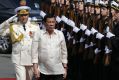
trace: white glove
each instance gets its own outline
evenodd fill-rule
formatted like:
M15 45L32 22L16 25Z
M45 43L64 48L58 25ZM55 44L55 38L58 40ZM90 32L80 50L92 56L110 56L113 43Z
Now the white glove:
M109 49L108 46L105 46L105 54L107 54L111 52L112 50Z
M101 52L101 49L100 51L97 47L94 52L96 53L94 54L99 54L97 53Z
M43 17L44 18L46 14L45 12L41 11L40 12L41 17Z
M74 27L73 30L76 34L80 29L78 27Z
M91 47L87 44L85 44L85 49L88 49L86 48Z
M71 26L71 27L75 27L75 25L74 21L73 21L69 19L68 18L67 24Z
M104 36L103 34L99 33L97 33L96 36L96 38L101 40Z
M97 30L92 27L91 29L91 33L94 35L97 31L98 32Z
M106 32L109 32L109 26L106 27Z
M85 35L90 36L91 32L90 30L86 29L85 34Z
M15 15L11 17L7 20L5 21L12 22L14 18L16 18L17 15Z
M85 41L85 39L81 37L80 39L80 43Z
M63 15L61 18L61 20L65 22L66 24L68 20L68 18Z
M11 21L16 22L18 21L18 18L16 17Z
M3 33L3 29L5 29L9 28L10 24L10 22L14 21L14 19L18 17L15 17L18 15L15 15L11 17L0 24L0 34L2 30Z
M110 37L116 36L112 33L110 32L109 31L106 35L107 38L112 38Z
M94 46L95 44L92 43L94 42L90 42L90 47Z
M80 29L84 31L84 30L88 29L86 28L88 27L83 24L81 24Z
M58 16L57 15L56 20L58 23L61 22L61 18Z

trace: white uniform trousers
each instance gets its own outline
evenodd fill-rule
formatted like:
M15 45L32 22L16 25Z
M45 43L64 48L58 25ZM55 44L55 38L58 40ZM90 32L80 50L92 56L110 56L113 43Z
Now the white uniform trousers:
M15 66L16 76L16 80L32 80L33 76L33 70L32 66L25 66L14 64Z

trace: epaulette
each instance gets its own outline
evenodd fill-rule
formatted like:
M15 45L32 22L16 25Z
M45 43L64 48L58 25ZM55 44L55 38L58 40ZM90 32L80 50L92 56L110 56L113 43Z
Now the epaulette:
M17 25L19 23L15 22L10 22L10 25Z
M17 22L12 22L14 23L10 23L10 26L19 26L17 27L21 26L19 24L21 23Z

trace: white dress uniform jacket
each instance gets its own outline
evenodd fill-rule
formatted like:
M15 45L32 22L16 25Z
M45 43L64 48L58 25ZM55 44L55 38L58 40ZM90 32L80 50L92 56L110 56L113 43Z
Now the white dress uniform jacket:
M11 24L10 30L11 38L13 43L12 48L12 62L19 65L32 65L31 58L31 51L32 39L34 34L37 30L41 30L40 29L38 24L34 24L29 21L25 24L26 31L24 30L23 25L19 23L19 22L12 25Z

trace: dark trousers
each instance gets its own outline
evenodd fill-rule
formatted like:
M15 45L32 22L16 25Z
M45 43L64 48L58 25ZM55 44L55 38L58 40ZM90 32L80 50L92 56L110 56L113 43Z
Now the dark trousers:
M111 79L112 80L119 80L119 61L114 61L112 66Z
M40 80L63 80L63 75L62 74L60 75L46 75L41 73L40 76Z

